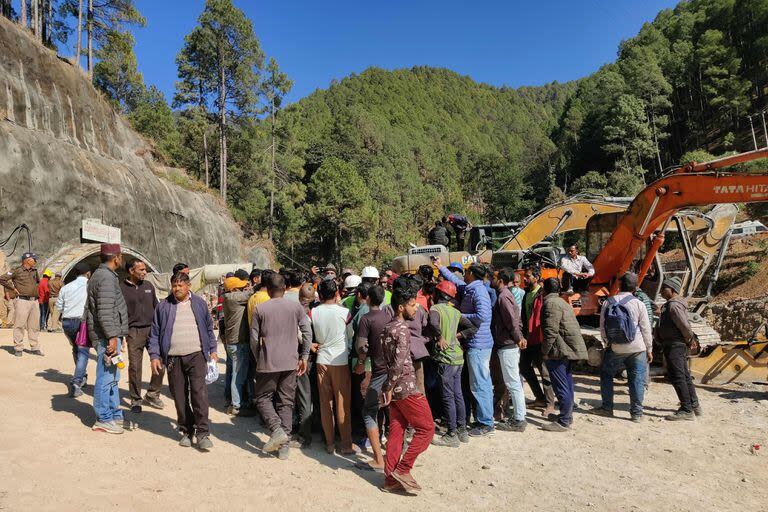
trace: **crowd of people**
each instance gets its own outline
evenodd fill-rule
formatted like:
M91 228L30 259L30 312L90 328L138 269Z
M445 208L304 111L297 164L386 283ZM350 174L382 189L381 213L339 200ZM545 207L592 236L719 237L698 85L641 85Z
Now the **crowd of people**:
M263 449L287 460L291 448L308 449L319 431L326 451L355 457L364 450L371 456L355 464L360 470L384 473L384 491L415 494L422 490L411 472L417 458L431 445L454 448L500 431L524 433L530 409L541 409L548 422L541 428L554 433L572 429L574 402L573 364L587 358L587 349L572 307L563 298L560 278L542 279L537 267L519 271L443 262L437 257L413 274L380 273L374 266L338 272L332 264L304 272L293 269L241 271L223 276L219 309L191 291L189 267L181 262L174 267L169 295L161 299L146 278L146 263L134 258L124 262L119 244L102 244L100 266L94 270L82 261L72 270L77 277L59 289L55 305L72 348L74 367L69 396L80 397L88 381L87 368L90 349L96 349L96 375L93 385L94 431L121 435L124 431L118 384L127 357L131 413L140 414L143 406L163 409L160 391L165 375L175 405L180 446L211 450L208 385L218 379L219 342L226 358L224 393L228 415L259 417L270 436ZM590 412L604 416L614 415L613 379L622 366L627 370L632 421L643 421L643 401L653 349L654 304L639 289L637 276L629 272L620 278L620 293L606 300L600 319L604 353L600 379L602 404ZM660 312L654 338L662 345L669 375L680 400L680 409L667 419L690 420L702 413L685 359L693 339L678 278L664 281L661 292L666 301ZM33 354L43 356L39 341L41 303L35 254L26 253L20 265L0 278L0 285L16 295L15 355L22 356L25 332ZM149 356L152 373L144 396L142 366L145 350ZM527 382L535 399L527 403L522 383ZM574 267L574 278L583 271Z

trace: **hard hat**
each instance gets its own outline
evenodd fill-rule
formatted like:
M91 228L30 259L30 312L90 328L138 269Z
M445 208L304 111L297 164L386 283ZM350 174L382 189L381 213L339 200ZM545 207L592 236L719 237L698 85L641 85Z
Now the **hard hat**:
M444 280L436 285L436 290L441 292L446 295L452 298L456 298L457 289L455 285L449 281Z
M344 282L344 288L348 289L353 288L355 288L362 283L362 278L359 276L354 274L347 277Z
M54 276L53 275L53 271L50 269L45 269L43 273L43 276L50 277Z
M370 266L366 266L368 267L363 268L361 275L362 278L373 278L378 279L380 276L378 271L376 267Z
M464 267L462 263L458 262L452 262L448 267L448 269L453 269L458 271L462 273L463 275L464 271Z
M234 276L225 278L224 283L224 289L226 293L233 290L245 288L248 284L248 281L239 278Z

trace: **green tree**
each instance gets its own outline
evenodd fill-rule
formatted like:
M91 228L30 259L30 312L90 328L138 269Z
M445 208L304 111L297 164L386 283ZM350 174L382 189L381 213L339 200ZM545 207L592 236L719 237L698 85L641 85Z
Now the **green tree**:
M178 165L181 151L181 136L177 128L177 123L174 115L162 94L154 85L147 89L143 89L142 93L133 99L128 117L135 130L155 141L158 149L166 162Z
M126 32L111 31L106 34L105 42L96 50L96 56L99 60L94 67L93 81L95 86L104 92L121 112L125 113L129 112L143 94L145 89L142 75L137 70L137 60L133 49L135 41L132 35Z
M143 26L147 23L135 6L133 0L88 0L86 15L87 59L87 69L89 77L93 77L94 67L94 44L98 47L106 45L113 32L125 32L129 26Z
M235 8L230 0L207 0L205 9L198 19L199 23L185 39L185 43L177 59L181 82L186 90L199 89L202 97L208 100L213 97L218 113L219 137L219 184L222 197L227 199L227 118L229 114L246 115L254 112L260 74L263 64L263 56L251 22L240 9ZM181 101L187 101L182 94Z
M277 129L277 115L281 107L283 99L292 87L292 82L285 73L280 70L275 59L270 58L266 71L266 76L262 83L262 92L265 98L269 114L270 130L270 173L271 177L270 190L269 223L269 235L271 240L273 236L276 185L278 178L284 183L289 181L290 175L279 168L276 156L278 148Z

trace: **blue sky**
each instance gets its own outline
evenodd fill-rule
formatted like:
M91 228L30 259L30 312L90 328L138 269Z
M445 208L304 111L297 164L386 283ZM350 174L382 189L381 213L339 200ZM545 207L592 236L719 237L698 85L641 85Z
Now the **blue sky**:
M389 0L384 2L320 1L269 2L258 0L233 0L252 20L265 53L274 57L295 83L288 100L294 101L347 75L375 65L389 69L425 65L446 67L479 81L501 86L539 85L556 80L562 82L586 76L615 58L619 42L636 34L644 22L651 21L661 9L673 7L677 2L668 0L584 0L520 1ZM146 82L158 86L170 100L176 78L175 57L204 6L204 0L134 0L147 20L147 27L135 30L137 59Z

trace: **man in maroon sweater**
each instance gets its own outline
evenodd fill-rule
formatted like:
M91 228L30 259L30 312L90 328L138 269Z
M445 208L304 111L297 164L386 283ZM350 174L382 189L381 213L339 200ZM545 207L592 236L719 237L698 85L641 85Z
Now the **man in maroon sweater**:
M256 361L255 384L255 395L256 407L271 433L271 437L264 446L264 451L270 452L278 451L278 456L282 461L288 458L288 446L293 418L293 410L297 377L305 374L312 340L312 327L308 316L299 302L285 298L285 280L280 274L274 273L266 277L265 283L270 300L258 305L253 313L250 342L252 352ZM301 331L301 352L297 350L299 344L297 334Z

